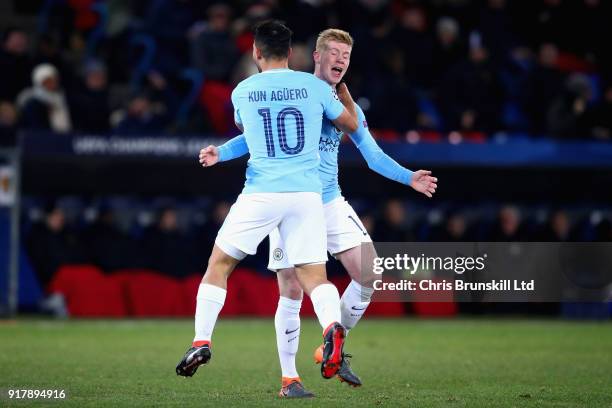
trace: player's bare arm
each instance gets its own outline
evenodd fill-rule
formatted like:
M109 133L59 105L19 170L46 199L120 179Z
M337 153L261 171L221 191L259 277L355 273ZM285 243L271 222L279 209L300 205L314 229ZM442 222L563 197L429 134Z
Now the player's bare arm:
M344 83L339 83L336 88L337 94L340 101L344 106L344 110L340 116L335 120L333 122L339 129L347 133L355 132L358 128L357 114L354 101L347 87Z

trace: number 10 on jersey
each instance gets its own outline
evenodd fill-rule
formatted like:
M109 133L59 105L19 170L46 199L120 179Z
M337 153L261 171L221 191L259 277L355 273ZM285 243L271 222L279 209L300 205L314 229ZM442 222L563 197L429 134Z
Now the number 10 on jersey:
M305 141L304 134L304 119L302 113L298 109L291 107L286 107L279 112L276 119L276 123L279 145L281 149L285 154L292 155L298 154L303 150ZM268 157L276 157L272 128L272 122L270 110L269 108L262 108L258 110L259 115L263 117L267 150ZM291 148L287 143L286 129L285 122L287 116L293 116L296 123L297 137L297 145Z

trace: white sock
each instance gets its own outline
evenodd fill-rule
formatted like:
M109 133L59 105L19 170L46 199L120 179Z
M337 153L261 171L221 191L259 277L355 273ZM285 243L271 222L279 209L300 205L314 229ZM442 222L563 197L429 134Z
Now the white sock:
M212 333L219 314L224 304L227 291L217 286L201 283L197 295L197 300L195 316L195 333L194 342L211 341Z
M310 297L316 314L323 329L326 329L331 324L335 322L340 322L341 319L339 294L337 288L332 284L328 283L326 284L322 284L318 286L311 292Z
M299 314L302 300L295 300L280 296L275 316L275 323L277 346L282 373L282 377L294 378L299 377L295 364L295 360L299 345L300 325L300 318Z
M352 329L362 317L370 302L374 289L363 286L354 280L352 280L343 293L341 300L341 324L348 330Z

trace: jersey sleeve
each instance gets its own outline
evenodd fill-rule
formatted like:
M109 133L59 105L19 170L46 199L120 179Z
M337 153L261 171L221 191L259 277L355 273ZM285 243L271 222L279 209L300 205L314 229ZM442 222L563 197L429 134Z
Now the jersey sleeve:
M318 91L321 95L324 114L326 118L332 121L338 118L342 114L344 107L338 98L335 91L328 84L317 78L316 78Z
M358 116L359 124L357 131L349 135L349 136L367 162L369 168L385 177L403 184L408 185L411 183L413 172L403 167L385 153L378 145L369 131L364 113L359 106L356 106Z
M248 147L243 133L229 140L222 145L218 147L219 157L219 162L229 161L247 154L249 152Z
M234 120L236 124L241 125L243 124L240 114L238 99L239 87L237 86L232 92L231 96L231 100L234 108Z

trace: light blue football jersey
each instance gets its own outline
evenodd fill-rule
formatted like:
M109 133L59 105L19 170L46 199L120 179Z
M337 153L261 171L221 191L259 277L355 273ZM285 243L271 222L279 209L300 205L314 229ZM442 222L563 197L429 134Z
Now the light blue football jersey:
M334 120L340 116L344 108L329 85L311 74L285 69L275 69L256 74L239 83L232 93L235 122L243 125L245 140L250 154L243 193L272 192L314 192L321 193L322 185L319 176L319 147L323 118Z
M319 148L321 159L321 163L319 168L322 185L323 202L326 203L331 201L336 198L341 196L341 191L338 179L338 160L339 148L343 134L330 120L324 120L319 143ZM356 132L367 131L367 125L365 121L365 116L361 108L356 103L355 106L357 111L359 126Z
M355 103L358 119L358 129L349 136L366 160L369 168L390 179L407 185L411 183L412 171L404 168L382 151L369 131L365 115L361 108ZM338 156L343 132L336 128L332 122L324 119L319 144L321 163L319 169L319 173L322 184L322 195L323 203L327 203L342 195L338 179Z

